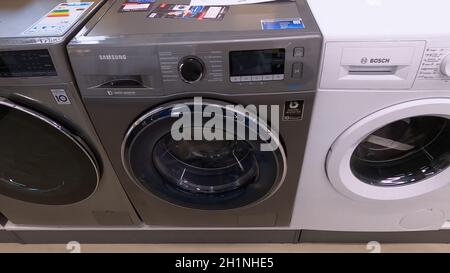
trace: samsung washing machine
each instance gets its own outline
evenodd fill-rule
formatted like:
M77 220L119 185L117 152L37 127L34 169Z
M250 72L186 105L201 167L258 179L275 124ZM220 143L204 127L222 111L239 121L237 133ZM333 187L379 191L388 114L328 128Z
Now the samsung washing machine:
M439 0L427 1L427 5L434 7L432 13L423 13L423 1L389 0L366 1L354 0L343 1L321 0L310 0L309 3L324 37L324 48L320 80L305 159L303 167L306 171L302 173L294 215L293 223L296 227L309 230L374 232L432 230L441 229L450 216L450 39L449 18L446 13L450 6L448 1ZM420 23L412 28L410 24L420 18Z
M69 44L68 51L85 104L122 184L145 223L151 226L198 227L287 227L290 222L312 110L322 37L305 1L221 7L195 7L157 2L146 12L124 12L124 1L112 1L110 6L105 6ZM236 137L236 131L222 128L229 138L178 139L173 136L174 126L180 119L173 115L186 109L194 114L208 111L213 108L220 122L230 122L232 127L243 126L246 132L258 127L257 140ZM184 128L195 133L206 128L210 120L203 117ZM261 121L265 111L249 111L247 107L280 109L276 116L268 112L267 124ZM276 149L260 149L261 144L276 143ZM240 104L247 108L245 112L233 107ZM230 110L231 115L220 115Z
M0 212L16 225L86 226L113 225L126 226L138 224L139 220L116 176L85 111L73 79L65 47L68 41L87 19L102 5L104 1L43 1L17 0L15 1L1 1L0 7Z

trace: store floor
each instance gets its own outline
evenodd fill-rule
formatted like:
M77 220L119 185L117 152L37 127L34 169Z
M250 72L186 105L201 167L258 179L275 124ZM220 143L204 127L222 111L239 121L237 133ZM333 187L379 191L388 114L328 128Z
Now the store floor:
M121 245L90 245L81 245L81 252L162 252L206 252L210 253L219 252L284 252L292 253L313 252L368 252L366 245L348 244L250 244L173 244ZM381 246L381 252L435 252L450 253L450 244L387 244ZM0 252L70 252L65 245L32 245L10 244L0 244Z

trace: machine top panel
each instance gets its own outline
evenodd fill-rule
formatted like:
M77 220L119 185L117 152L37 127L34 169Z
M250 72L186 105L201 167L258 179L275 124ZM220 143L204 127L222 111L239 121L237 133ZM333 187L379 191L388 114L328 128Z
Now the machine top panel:
M86 36L113 37L128 35L145 35L172 34L176 35L185 34L192 39L196 39L191 33L214 33L220 35L227 33L253 32L262 33L263 29L262 24L264 20L283 19L296 19L301 18L304 27L287 30L264 30L265 35L286 35L286 33L302 34L319 33L319 30L306 3L302 0L296 1L279 1L272 3L230 6L221 19L205 19L201 20L193 18L150 18L152 13L163 3L182 5L186 5L190 2L186 0L174 0L156 1L148 11L144 12L122 12L121 10L124 0L116 0L111 6L107 12L101 19L89 32ZM154 17L165 17L163 12L163 14ZM200 38L205 39L204 34Z
M338 1L334 0L308 0L309 5L326 40L352 39L367 40L418 39L425 39L431 37L444 37L450 35L450 17L448 13L450 9L450 1L446 0L345 0Z
M77 1L63 0L48 0L44 1L36 0L9 0L7 1L0 1L0 38L17 38L52 37L60 37L66 35L73 26L74 26L103 0L81 0Z

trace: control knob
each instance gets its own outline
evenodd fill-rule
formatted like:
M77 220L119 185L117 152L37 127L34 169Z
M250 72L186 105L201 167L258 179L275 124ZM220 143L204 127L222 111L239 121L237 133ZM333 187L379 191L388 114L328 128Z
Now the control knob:
M450 55L449 55L447 56L443 59L443 60L441 64L441 73L446 76L449 77L450 77Z
M203 77L205 72L203 62L198 59L194 57L185 57L180 63L178 68L179 72L179 74L182 80L187 83L194 83L200 81Z

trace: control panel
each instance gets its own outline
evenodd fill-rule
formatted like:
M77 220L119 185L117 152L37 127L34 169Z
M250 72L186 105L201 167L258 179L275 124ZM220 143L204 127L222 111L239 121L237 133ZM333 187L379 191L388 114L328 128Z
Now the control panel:
M15 77L30 77L53 76L57 75L52 59L48 50L25 50L21 51L0 51L0 77L6 78Z
M425 51L424 56L419 72L417 80L439 80L450 81L450 48L427 48Z
M216 51L197 53L197 55L187 55L182 53L166 52L160 52L160 61L162 77L164 82L175 82L180 80L189 84L194 84L201 81L210 82L219 82L228 81L235 84L256 83L290 80L301 80L303 76L303 63L302 61L305 56L305 47L297 47L289 52L284 48L279 48L255 50L239 50L226 52L222 51ZM288 65L286 59L288 53L294 60L293 64Z
M222 40L206 43L178 42L151 45L139 44L132 47L126 44L119 46L92 47L87 50L74 51L71 56L72 67L80 70L78 81L84 96L101 97L141 97L180 94L208 93L231 94L270 93L310 91L316 91L322 41L321 35L311 36L286 37L273 39L265 39Z

